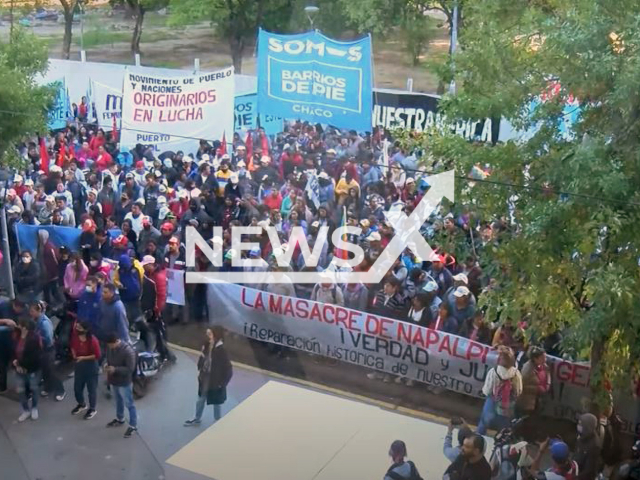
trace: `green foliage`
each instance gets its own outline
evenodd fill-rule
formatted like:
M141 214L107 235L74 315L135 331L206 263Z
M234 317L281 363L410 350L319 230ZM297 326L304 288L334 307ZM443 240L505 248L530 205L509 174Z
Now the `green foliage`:
M319 30L329 37L336 38L349 39L353 38L353 33L359 30L357 25L350 21L343 9L343 0L318 0L314 2L310 2L307 0L294 0L292 7L292 14L290 25L290 31L295 32L304 32L310 30L310 23L304 8L311 3L320 9L314 18L314 28Z
M639 267L640 239L640 97L636 83L640 75L640 21L636 15L638 1L622 0L613 7L604 0L549 0L532 2L523 0L465 1L465 27L461 37L462 50L456 56L454 73L461 88L459 95L442 102L449 118L505 117L523 129L538 123L538 132L525 142L488 146L472 144L437 131L429 135L403 136L406 146L426 148L432 158L439 159L436 170L453 166L459 175L467 176L474 164L487 165L491 171L490 181L516 185L511 187L465 180L458 182L457 210L467 204L481 222L501 222L497 243L482 248L481 256L486 270L491 272L498 285L481 298L494 316L499 309L501 319L528 320L530 337L562 330L566 346L577 356L591 350L594 373L591 384L596 388L606 378L627 384L630 371L639 367L640 351ZM581 103L582 113L571 140L559 134L564 99L573 94ZM562 93L539 108L533 118L528 115L527 103L547 90L550 78L559 81ZM614 44L608 35L615 31L621 43ZM584 195L562 195L557 192L577 192Z
M50 88L37 86L34 81L36 75L46 70L48 55L46 44L18 27L10 40L0 40L0 157L2 165L15 165L20 161L15 155L14 145L28 135L32 135L38 132L46 132L46 118L48 107L53 103L54 93Z
M413 67L420 64L420 58L427 49L430 42L434 37L436 32L435 22L428 17L420 13L421 14L408 16L402 21L401 28L405 48L411 59Z

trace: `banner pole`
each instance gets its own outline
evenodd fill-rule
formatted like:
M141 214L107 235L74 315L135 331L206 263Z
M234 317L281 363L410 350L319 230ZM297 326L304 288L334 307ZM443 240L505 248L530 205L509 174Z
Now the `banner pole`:
M2 249L4 254L4 262L6 266L8 273L8 290L9 298L13 300L15 296L13 281L11 258L11 254L9 246L7 223L6 212L5 205L3 200L1 218L1 228L3 239L2 245Z

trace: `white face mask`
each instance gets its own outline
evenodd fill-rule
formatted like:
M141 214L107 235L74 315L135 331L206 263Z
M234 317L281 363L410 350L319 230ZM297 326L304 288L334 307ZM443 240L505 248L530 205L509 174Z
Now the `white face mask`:
M28 264L32 261L31 257L23 257L22 260L23 263Z
M94 291L93 287L89 286L86 286L85 289L85 291L89 293L93 293Z
M99 262L95 260L91 260L90 263L90 265L94 267L97 266L98 266Z

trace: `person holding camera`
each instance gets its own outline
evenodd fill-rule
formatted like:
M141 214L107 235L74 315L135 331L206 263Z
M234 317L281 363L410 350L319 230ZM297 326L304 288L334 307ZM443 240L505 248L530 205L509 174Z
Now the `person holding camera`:
M462 446L465 439L473 434L472 430L471 430L463 419L459 417L455 417L450 420L448 427L447 433L444 440L443 451L444 455L449 461L454 462L459 456L462 450ZM457 438L458 442L457 446L453 446L453 431L458 427L458 433Z
M484 455L486 447L486 443L482 435L477 434L473 434L463 440L461 452L457 459L447 468L442 480L491 480L492 474L491 468Z
M577 463L571 459L569 447L563 441L556 439L547 439L542 445L530 468L531 478L538 480L579 480L578 472L579 470ZM546 471L540 471L540 462L548 450L554 465Z

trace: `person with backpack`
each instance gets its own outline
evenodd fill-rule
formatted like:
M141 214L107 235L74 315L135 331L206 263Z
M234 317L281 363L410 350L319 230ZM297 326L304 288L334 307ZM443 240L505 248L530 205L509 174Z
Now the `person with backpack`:
M106 339L107 347L106 364L105 371L107 375L108 383L112 386L115 393L116 405L116 418L111 421L106 425L109 428L117 427L125 424L125 418L124 411L126 406L129 413L129 426L124 434L124 438L129 438L138 430L137 425L137 412L133 396L133 377L136 366L136 352L130 344L121 340L116 333L109 333Z
M405 461L407 453L405 442L401 440L396 440L390 445L389 455L392 459L393 463L386 472L384 480L422 480L422 479L415 465L412 461Z
M129 255L124 253L119 256L118 281L117 285L121 300L124 305L128 319L131 324L135 324L141 316L140 305L140 298L142 289L141 284L142 284L139 272L134 266Z
M579 467L575 461L571 460L570 450L566 443L558 440L547 440L541 446L537 455L534 459L530 469L532 476L535 480L578 480ZM546 471L540 471L540 462L548 450L550 454L554 465Z
M522 377L516 366L515 354L510 347L500 346L498 350L498 361L497 366L488 371L482 391L486 398L477 431L479 435L485 435L488 428L495 428L499 430L506 427L514 417L516 401L522 392Z
M322 303L344 306L344 295L340 286L336 285L330 275L326 275L320 283L316 284L311 293L311 300Z

